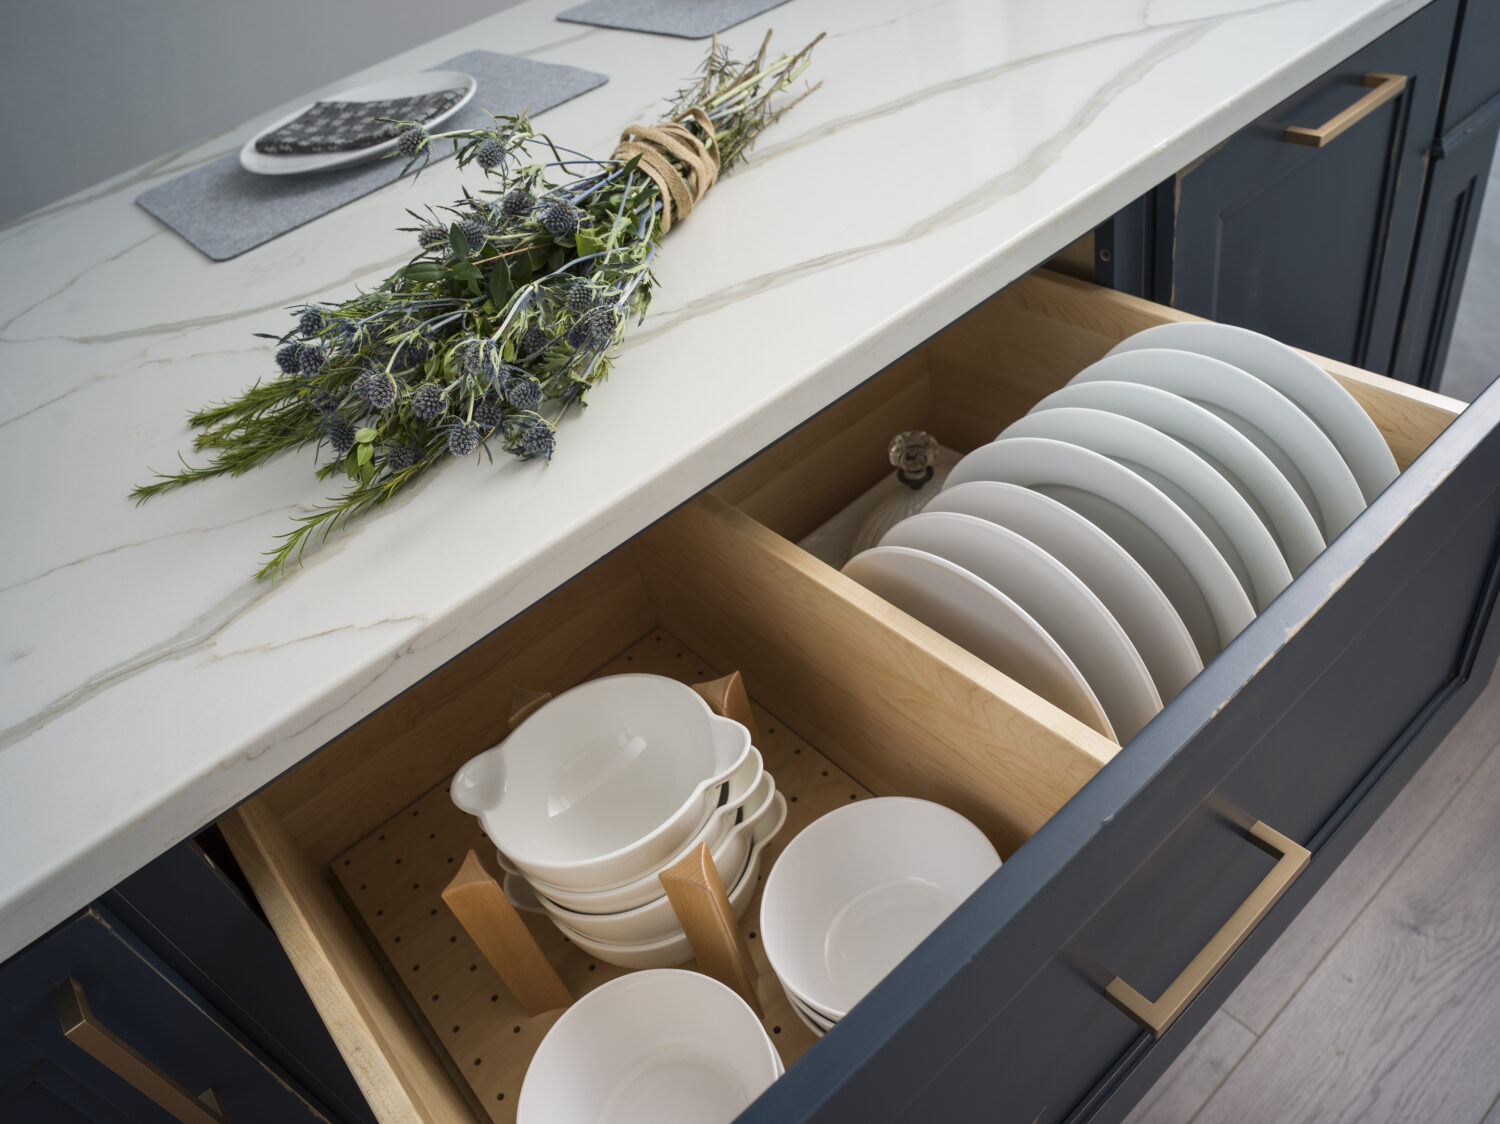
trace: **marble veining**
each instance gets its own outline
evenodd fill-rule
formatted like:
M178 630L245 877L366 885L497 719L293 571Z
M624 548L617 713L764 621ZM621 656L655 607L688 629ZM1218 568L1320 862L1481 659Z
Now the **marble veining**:
M666 242L655 305L586 412L564 424L553 464L453 464L306 556L306 566L273 587L251 581L258 555L291 518L331 491L310 474L310 453L289 455L246 476L191 487L136 509L128 488L190 448L185 415L273 373L270 349L252 333L284 328L283 308L373 284L410 255L402 208L454 198L463 179L450 162L377 192L227 263L210 263L131 202L141 190L236 147L259 126L338 86L426 66L480 47L604 71L610 83L541 117L541 126L580 149L607 152L623 124L648 116L699 60L704 44L556 23L565 0L532 0L37 212L0 230L0 472L6 548L0 558L0 957L5 957L167 847L191 833L722 474L1421 6L1421 0L1190 0L1026 2L1022 0L797 0L723 37L745 55L771 24L786 49L828 30L812 71L824 87L764 135L759 150Z

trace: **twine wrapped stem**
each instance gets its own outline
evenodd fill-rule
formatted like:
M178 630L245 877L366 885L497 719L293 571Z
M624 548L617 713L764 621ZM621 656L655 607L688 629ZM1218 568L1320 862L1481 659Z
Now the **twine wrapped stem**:
M638 124L626 127L612 156L622 162L638 156L638 168L658 186L662 200L662 233L669 231L674 219L681 222L718 179L721 162L715 127L704 109L694 106L672 122L651 126ZM701 136L687 125L686 120L694 121L705 135ZM672 164L672 156L682 167Z

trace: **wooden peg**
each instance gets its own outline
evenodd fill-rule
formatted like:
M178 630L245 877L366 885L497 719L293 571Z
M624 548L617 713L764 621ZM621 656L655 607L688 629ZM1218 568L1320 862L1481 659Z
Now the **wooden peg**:
M552 698L551 692L533 691L516 685L512 690L512 704L509 719L509 729L513 731L517 727L532 713Z
M445 902L528 1015L534 1016L551 1009L571 1005L572 996L542 952L531 933L496 881L485 869L475 852L470 850L455 876L441 894Z
M757 971L727 896L722 880L704 842L658 876L692 949L699 968L739 993L759 1016L764 1013L756 992Z
M749 700L739 670L718 679L693 685L693 689L704 699L715 713L741 723L749 730L752 743L759 743L759 737Z

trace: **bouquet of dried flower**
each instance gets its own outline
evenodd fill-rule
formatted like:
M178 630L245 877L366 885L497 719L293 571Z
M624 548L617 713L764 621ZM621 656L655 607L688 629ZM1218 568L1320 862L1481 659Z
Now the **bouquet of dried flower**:
M279 376L191 416L197 451L210 453L209 464L164 475L132 492L138 502L196 480L243 473L281 452L311 444L334 454L316 469L320 478L342 473L350 482L343 493L296 519L258 573L273 579L312 542L388 499L444 459L500 450L522 459L551 459L560 418L609 372L611 348L622 338L630 315L643 316L653 291L650 267L661 238L745 152L757 135L804 95L772 101L799 77L817 40L795 54L766 62L769 34L757 57L741 67L716 42L693 82L676 96L666 119L654 126L631 126L609 159L591 159L534 132L526 116L494 118L490 129L432 134L406 121L396 151L410 169L425 164L437 142L452 140L460 168L478 166L489 186L412 218L420 253L378 287L341 303L294 308L295 328L276 339Z

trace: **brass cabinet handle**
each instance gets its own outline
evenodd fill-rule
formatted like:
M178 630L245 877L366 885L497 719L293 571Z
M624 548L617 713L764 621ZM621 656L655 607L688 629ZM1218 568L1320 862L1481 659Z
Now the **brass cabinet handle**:
M1323 147L1368 116L1376 109L1402 92L1407 85L1408 77L1400 74L1368 73L1362 77L1362 85L1370 88L1368 92L1347 108L1316 128L1293 126L1285 128L1281 139L1287 142L1319 148Z
M109 1070L184 1124L228 1124L212 1088L197 1098L100 1022L90 1009L84 991L76 979L67 976L53 988L53 998L64 1035Z
M1155 1001L1148 1000L1117 975L1107 986L1104 994L1118 1007L1152 1035L1160 1038L1306 867L1311 853L1299 844L1258 820L1249 830L1249 839L1279 860L1226 922Z

